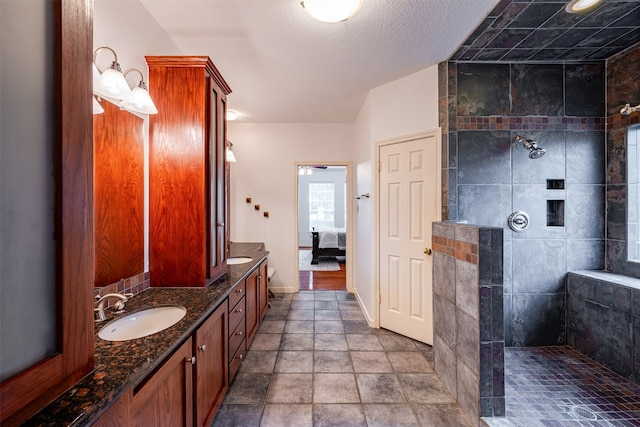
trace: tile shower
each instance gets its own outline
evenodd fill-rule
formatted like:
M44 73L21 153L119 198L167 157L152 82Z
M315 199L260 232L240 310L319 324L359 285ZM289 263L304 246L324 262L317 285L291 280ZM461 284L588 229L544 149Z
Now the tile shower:
M449 63L448 95L449 117L448 147L449 219L489 226L505 228L504 241L505 342L507 346L559 345L565 343L565 273L575 269L602 269L604 265L605 160L604 139L604 63L576 64L495 64ZM536 141L548 151L541 159L530 159L525 148L511 142L517 134ZM507 218L513 211L525 211L530 217L529 227L518 234L506 228ZM553 214L548 207L554 203L564 203L564 213L555 221L548 221Z
M504 229L503 287L504 291L504 340L507 347L546 346L562 346L569 344L566 273L578 270L605 270L639 276L637 265L626 262L626 170L625 133L628 126L638 122L638 116L620 117L618 104L640 101L640 47L603 62L555 63L478 63L450 62L440 64L439 100L441 125L443 134L443 218ZM511 143L517 134L534 140L547 151L544 157L531 160L523 146ZM507 218L512 211L527 211L531 219L528 228L518 234L507 227ZM640 346L637 332L631 345L632 359L640 361ZM630 313L624 320L629 328L639 325L640 313Z

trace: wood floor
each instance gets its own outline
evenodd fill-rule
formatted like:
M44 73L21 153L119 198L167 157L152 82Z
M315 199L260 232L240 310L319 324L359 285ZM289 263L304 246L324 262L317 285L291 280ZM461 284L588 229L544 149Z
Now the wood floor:
M344 262L340 262L340 271L299 271L299 290L346 290L346 266Z

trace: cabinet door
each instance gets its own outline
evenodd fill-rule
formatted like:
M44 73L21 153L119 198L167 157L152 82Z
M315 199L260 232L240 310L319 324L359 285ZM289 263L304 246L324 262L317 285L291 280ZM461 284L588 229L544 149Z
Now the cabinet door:
M208 202L209 212L209 224L210 230L208 238L209 264L209 274L211 278L220 277L226 269L227 247L226 238L227 234L226 213L227 209L225 153L226 141L226 99L224 93L217 85L213 77L208 77L209 93L209 106L210 110L208 136L208 160L209 198Z
M135 387L133 392L132 405L130 411L132 427L165 426L193 426L193 404L192 395L193 391L192 376L193 369L192 364L192 341L190 337L173 355L168 358L155 373L151 375L141 384Z
M245 320L246 324L246 349L250 348L251 343L257 331L259 323L259 307L258 303L259 299L259 288L258 283L259 269L255 269L246 280L246 295L245 299L246 309L246 316Z
M197 359L194 367L195 375L195 394L194 405L196 426L210 426L228 388L228 308L227 299L223 304L209 317L195 333L195 347L194 351Z
M225 117L225 99L230 89L209 58L182 56L146 56L149 69L149 93L153 98L159 112L149 118L149 225L151 286L163 287L207 286L226 273L225 211L226 203L224 179Z
M266 311L268 307L268 284L267 265L267 261L264 261L259 268L259 273L258 277L259 283L259 311L260 315L259 317L260 321L265 317Z
M91 427L128 427L130 419L129 413L131 398L131 390L128 390L102 414L98 420L93 423Z

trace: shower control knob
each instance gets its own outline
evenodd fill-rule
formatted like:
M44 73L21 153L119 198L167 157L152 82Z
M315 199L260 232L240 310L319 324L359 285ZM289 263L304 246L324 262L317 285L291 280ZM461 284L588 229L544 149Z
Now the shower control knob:
M529 224L529 217L527 213L523 211L514 211L508 218L508 224L511 229L516 232L520 232L527 228Z

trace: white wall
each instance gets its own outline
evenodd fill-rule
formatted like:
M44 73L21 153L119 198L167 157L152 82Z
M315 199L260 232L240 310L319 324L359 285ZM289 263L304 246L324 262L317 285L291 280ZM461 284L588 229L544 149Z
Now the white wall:
M231 241L263 242L270 253L269 262L277 271L270 285L271 289L280 292L295 292L297 265L297 242L295 194L295 183L298 177L295 162L349 162L353 157L353 124L245 124L232 122L228 126L228 138L232 143L237 162L231 164ZM252 203L246 204L246 197L252 197ZM255 203L260 205L260 212L254 209ZM264 210L269 212L268 219L263 216Z
M355 257L354 286L357 297L371 325L378 325L376 272L377 266L375 247L377 233L375 216L377 199L375 177L377 173L376 152L376 144L386 139L417 133L438 127L438 67L435 65L419 72L371 90L367 99L355 123L356 146L354 151L356 168L356 194L371 192L371 198L359 200L355 211L355 232L354 237Z

